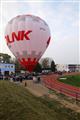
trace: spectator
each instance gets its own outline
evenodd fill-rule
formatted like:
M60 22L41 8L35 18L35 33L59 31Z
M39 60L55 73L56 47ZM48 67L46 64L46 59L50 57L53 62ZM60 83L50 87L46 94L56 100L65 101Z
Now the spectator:
M38 80L38 84L40 81L40 76L38 76L38 79L37 77Z

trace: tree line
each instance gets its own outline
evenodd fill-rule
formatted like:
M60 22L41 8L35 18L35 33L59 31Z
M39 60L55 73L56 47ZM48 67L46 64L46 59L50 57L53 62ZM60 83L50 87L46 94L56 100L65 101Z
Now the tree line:
M57 71L56 70L56 66L54 60L50 59L52 58L45 57L47 58L43 58L39 61L34 70L34 72L42 72L42 70L51 70L53 72ZM27 70L21 66L16 58L12 58L10 55L2 53L0 53L0 63L11 63L15 64L15 69L17 72L21 70Z

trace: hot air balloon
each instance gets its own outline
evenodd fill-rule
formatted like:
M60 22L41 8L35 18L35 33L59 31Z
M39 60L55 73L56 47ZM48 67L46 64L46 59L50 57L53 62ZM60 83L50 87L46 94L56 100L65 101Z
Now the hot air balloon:
M44 20L39 17L32 15L20 15L14 18L9 21L6 27L5 34L5 38L7 45L11 51L18 60L22 66L26 68L29 72L32 72L36 65L48 46L50 42L50 39L51 37L49 28L47 24Z

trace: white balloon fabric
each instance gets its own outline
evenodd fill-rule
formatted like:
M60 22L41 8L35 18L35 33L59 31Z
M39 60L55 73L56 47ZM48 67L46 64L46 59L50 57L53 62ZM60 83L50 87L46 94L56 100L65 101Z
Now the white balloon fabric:
M50 42L50 39L51 37L49 28L46 22L39 17L31 15L21 15L19 16L18 16L9 21L6 27L5 36L6 41L9 48L14 55L19 61L27 70L31 72L34 68L45 51L48 46Z

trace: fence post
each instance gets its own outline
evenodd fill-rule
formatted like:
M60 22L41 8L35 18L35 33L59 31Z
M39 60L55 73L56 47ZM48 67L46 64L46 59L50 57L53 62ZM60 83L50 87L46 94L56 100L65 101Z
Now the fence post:
M60 98L62 98L62 88L60 88L59 92L60 90Z
M78 101L78 93L76 91L76 105Z
M24 87L27 87L27 83L26 80L24 85L26 86Z

